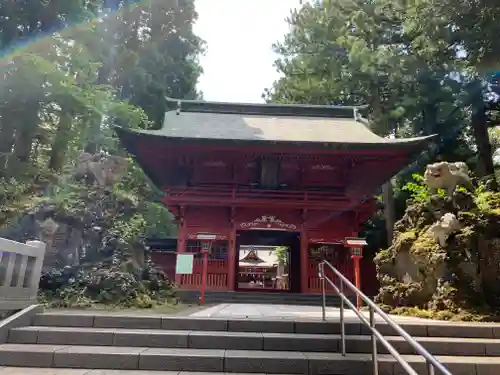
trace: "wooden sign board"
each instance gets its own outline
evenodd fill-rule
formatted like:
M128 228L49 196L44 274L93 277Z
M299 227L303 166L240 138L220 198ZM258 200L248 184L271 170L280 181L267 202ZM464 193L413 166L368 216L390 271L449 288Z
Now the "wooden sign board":
M217 236L216 234L206 233L199 233L196 235L196 239L198 240L211 241L216 240Z
M176 267L176 274L193 274L193 266L194 254L177 254Z

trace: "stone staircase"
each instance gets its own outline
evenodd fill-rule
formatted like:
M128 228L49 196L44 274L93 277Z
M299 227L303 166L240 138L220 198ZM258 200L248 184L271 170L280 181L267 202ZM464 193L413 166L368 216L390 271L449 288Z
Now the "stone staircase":
M367 329L353 319L349 319L346 324L347 357L340 356L340 323L332 321L304 320L296 321L289 319L274 320L197 318L188 316L132 315L127 316L108 313L74 312L45 312L34 315L30 325L9 329L5 344L0 344L0 366L54 368L140 370L140 374L147 374L146 370L157 371L231 373L363 375L372 374L370 349L371 345ZM403 328L416 338L422 345L446 365L454 375L500 375L500 325L486 324L454 324L421 321L401 324ZM415 355L403 338L392 336L391 328L381 323L378 328L419 374L427 374L422 358ZM389 354L379 354L380 375L397 375L405 373ZM379 353L386 352L379 343Z

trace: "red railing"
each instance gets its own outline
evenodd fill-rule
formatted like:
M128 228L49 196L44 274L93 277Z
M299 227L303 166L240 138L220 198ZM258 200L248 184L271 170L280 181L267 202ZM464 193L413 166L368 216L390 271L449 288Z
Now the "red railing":
M207 273L207 290L227 290L227 274L215 274ZM179 287L182 289L199 290L201 286L202 282L202 274L192 274L190 275L181 275L181 278Z
M228 281L228 262L225 260L211 260L208 262L207 285L207 290L229 290ZM179 288L191 290L199 290L202 283L202 259L194 259L193 274L189 275L180 275L180 279ZM308 293L321 293L321 283L318 274L318 262L309 260L307 276L308 281ZM334 265L340 272L351 281L354 279L353 274L353 266L352 261L347 260ZM364 279L369 284L374 281L371 274L363 278L364 273L362 269L362 286ZM330 279L337 283L335 275L329 273L330 271L325 268L325 272ZM327 293L334 293L333 288L327 286Z
M170 188L166 189L167 196L163 199L166 204L179 203L188 203L207 204L223 201L227 204L244 205L264 205L272 202L273 206L288 206L314 208L312 207L323 208L349 206L353 204L344 194L342 189L322 190L265 190L248 187L238 187L218 186L203 186L184 188Z
M214 274L227 273L228 269L227 270L228 262L225 260L209 260L208 263L208 274L212 273ZM200 256L200 258L195 258L193 262L193 273L202 273L203 265L203 260Z
M224 260L211 260L208 262L207 283L207 290L227 290L228 288L227 282L228 276L228 262ZM202 267L203 259L195 259L193 266L193 274L187 275L180 275L180 279L179 288L196 290L200 289L202 282Z
M310 293L321 293L321 281L318 275L318 268L319 262L310 262L308 265L308 287ZM352 262L344 262L337 264L334 266L347 278L352 281L353 279L353 267ZM335 283L339 282L336 277L331 270L325 268L324 273L325 271L326 276ZM326 293L335 293L334 289L330 285L326 285ZM349 294L349 291L345 291L346 294Z

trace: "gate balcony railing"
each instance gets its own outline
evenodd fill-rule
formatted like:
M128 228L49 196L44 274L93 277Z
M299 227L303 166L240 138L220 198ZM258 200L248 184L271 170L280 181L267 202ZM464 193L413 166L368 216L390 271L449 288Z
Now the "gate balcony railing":
M419 375L399 353L376 328L375 313L383 320L398 334L405 339L408 344L421 356L425 359L428 375L435 375L436 371L440 374L445 375L452 375L452 373L423 347L410 335L385 313L370 299L365 295L341 273L327 261L322 261L319 266L319 275L321 279L322 287L322 318L326 321L326 282L336 291L339 296L341 301L340 312L341 338L341 355L346 356L345 327L345 305L347 305L357 316L364 325L369 328L371 333L372 353L373 375L378 375L378 359L377 342L380 342L409 375ZM362 299L369 309L369 319L362 314L344 293L346 287ZM329 268L337 278L339 285L337 286L325 273L325 266Z
M246 206L244 205L267 204L272 201L273 205L282 206L318 208L339 207L349 206L352 202L345 195L343 189L319 190L295 190L289 189L273 190L269 189L265 190L250 187L234 186L215 185L211 186L196 186L183 188L179 187L177 188L171 187L165 190L167 194L164 200L171 203L196 203L200 205L207 204L213 204L214 200L218 201L223 200L231 204Z

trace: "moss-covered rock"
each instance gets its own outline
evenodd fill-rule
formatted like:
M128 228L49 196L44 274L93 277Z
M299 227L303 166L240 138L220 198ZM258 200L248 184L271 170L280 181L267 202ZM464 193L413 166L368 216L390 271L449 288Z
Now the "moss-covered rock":
M412 182L412 188L419 192L410 202L403 218L396 223L393 244L387 249L379 252L375 259L378 276L381 286L377 301L392 308L412 308L448 311L457 313L466 309L477 309L491 311L500 308L500 193L489 191L482 186L473 193L459 187L452 196L444 194L425 195L425 187ZM441 246L431 228L446 214L452 214L458 221L458 230L452 230L447 238L445 246Z
M24 199L30 203L0 229L0 235L20 242L37 239L46 243L47 247L40 287L42 301L52 306L63 307L84 307L96 304L106 304L141 307L153 307L156 303L175 302L172 285L164 273L156 267L151 260L149 252L144 243L147 222L143 215L146 202L138 198L138 194L113 179L113 184L107 185L96 183L92 175L84 174L77 178L73 177L75 173L70 173L40 189L32 191ZM99 166L96 161L94 167Z

